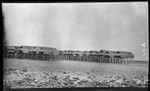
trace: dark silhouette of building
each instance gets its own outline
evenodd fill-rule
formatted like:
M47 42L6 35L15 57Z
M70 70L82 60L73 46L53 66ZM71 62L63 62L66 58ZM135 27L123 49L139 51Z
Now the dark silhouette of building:
M25 59L42 60L48 60L46 61L55 60L70 60L87 61L95 62L110 63L127 63L129 62L128 59L132 59L134 58L134 54L130 52L122 51L110 51L106 50L92 51L81 51L65 50L66 51L59 50L55 49L57 48L43 47L27 46L4 46L3 51L3 56L7 58L18 58Z

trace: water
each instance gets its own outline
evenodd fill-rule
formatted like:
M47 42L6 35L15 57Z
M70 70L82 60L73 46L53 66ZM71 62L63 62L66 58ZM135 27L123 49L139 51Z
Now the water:
M92 74L97 76L106 75L117 75L121 74L129 76L148 76L148 64L120 64L102 63L93 62L79 61L66 60L50 61L41 61L37 60L19 59L4 59L4 68L13 67L18 68L16 69L27 68L29 72L30 71L38 72L36 71L45 72L54 72L58 73L67 72L71 74L72 73L76 74L85 75Z

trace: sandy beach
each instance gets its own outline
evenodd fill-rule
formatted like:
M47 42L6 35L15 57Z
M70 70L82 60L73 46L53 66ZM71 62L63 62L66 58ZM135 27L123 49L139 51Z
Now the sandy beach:
M36 60L18 59L4 59L4 67L3 72L4 70L3 79L4 77L3 83L11 88L50 88L77 87L148 87L148 64L119 64L99 63L95 62L75 61L66 60L50 61L40 61Z

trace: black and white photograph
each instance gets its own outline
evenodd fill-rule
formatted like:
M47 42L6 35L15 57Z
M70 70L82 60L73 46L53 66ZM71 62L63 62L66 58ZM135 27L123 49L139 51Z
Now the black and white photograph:
M3 88L16 89L41 88L119 88L148 88L149 80L148 81L149 71L149 50L148 35L149 31L148 26L148 2L103 2L75 3L70 3L2 3L3 33Z

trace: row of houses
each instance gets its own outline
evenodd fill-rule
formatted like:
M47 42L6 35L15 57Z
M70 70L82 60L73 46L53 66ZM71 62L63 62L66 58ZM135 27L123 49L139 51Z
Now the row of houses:
M54 57L54 55L56 55L57 50L56 48L42 47L27 46L5 46L3 49L3 57L6 58L16 58L27 59L42 60L52 60L56 59Z
M87 61L97 62L108 63L126 63L130 62L127 60L135 58L134 57L134 54L130 52L122 51L112 51L108 50L90 51L81 51L67 50L61 51L63 50L57 50L56 48L44 47L28 46L5 46L3 49L3 56L6 58L17 58L26 59L43 60L48 60L46 61L53 60L70 60Z

